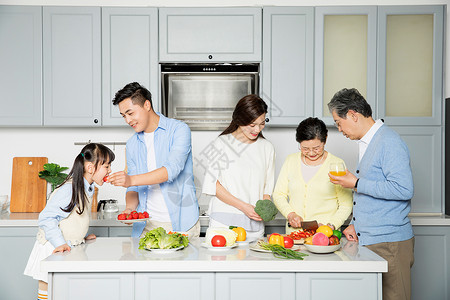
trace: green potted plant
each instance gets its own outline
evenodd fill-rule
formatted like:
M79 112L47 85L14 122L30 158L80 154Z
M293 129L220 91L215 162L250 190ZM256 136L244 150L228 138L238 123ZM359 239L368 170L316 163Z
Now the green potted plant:
M39 177L44 179L51 184L51 193L55 190L57 186L64 182L64 181L68 175L68 174L62 172L68 169L68 167L62 167L57 164L53 163L47 163L43 166L44 170L39 172Z

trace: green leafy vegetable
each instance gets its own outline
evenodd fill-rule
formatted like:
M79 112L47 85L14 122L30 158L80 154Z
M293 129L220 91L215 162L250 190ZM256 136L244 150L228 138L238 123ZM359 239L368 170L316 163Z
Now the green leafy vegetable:
M265 199L267 200L259 200L256 202L255 211L263 220L263 221L267 222L273 220L278 212L278 210L272 201Z
M308 255L304 253L293 251L295 250L288 249L280 245L276 244L271 244L262 242L258 242L258 245L263 249L271 251L275 257L285 259L296 259L301 260L305 259L303 257Z
M55 190L58 185L62 184L68 175L69 174L62 173L62 171L64 171L68 169L68 167L61 167L57 164L53 163L47 163L43 165L44 170L39 172L38 176L44 179L51 184L52 192Z
M185 236L179 233L167 233L164 228L160 227L152 230L146 233L144 237L140 239L139 244L139 249L166 249L177 248L182 246L186 247L189 242L188 237Z

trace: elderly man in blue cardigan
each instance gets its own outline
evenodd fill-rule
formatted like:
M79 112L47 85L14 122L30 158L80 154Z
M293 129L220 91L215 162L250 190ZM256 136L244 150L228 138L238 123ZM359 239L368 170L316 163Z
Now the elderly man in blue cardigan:
M357 89L343 89L334 95L328 106L337 127L342 134L352 140L357 140L359 144L359 161L356 171L356 176L347 170L346 175L342 176L335 176L329 175L332 182L354 190L353 214L352 223L343 231L348 241L356 241L370 249L388 261L388 272L383 274L383 299L411 299L411 274L410 270L414 261L414 236L412 226L408 217L413 195L413 182L408 147L398 134L380 120L373 120L371 107Z

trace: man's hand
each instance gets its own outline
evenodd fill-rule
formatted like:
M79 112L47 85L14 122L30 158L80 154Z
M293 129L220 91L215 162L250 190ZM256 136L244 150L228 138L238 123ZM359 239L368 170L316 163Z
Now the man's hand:
M341 185L342 187L347 188L353 189L355 185L358 178L346 169L346 174L342 176L335 176L328 173L329 178L332 183Z
M358 238L353 224L352 224L348 226L343 232L346 237L348 241L358 241Z
M247 217L256 221L262 221L262 218L256 213L254 209L255 207L252 205L247 203L243 203L241 210Z
M131 176L129 176L126 172L122 171L120 171L110 175L108 178L108 183L109 181L112 185L117 186L127 187L131 186Z

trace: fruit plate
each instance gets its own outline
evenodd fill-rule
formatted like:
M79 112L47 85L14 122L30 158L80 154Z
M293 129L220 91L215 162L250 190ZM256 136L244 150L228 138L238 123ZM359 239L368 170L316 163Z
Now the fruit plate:
M307 250L313 253L323 254L326 253L331 253L337 251L341 246L341 244L335 245L324 246L312 245L304 244Z
M118 221L125 224L130 223L145 222L151 219L151 217L147 218L139 219L135 219L121 220L115 219Z
M180 247L168 249L151 249L143 248L146 250L150 251L154 253L161 254L172 253L182 249L186 247L183 246L180 246Z
M215 247L211 245L205 244L207 243L202 243L201 246L208 249L208 250L217 251L222 251L229 250L238 246L238 244L236 243L231 246L219 247Z

